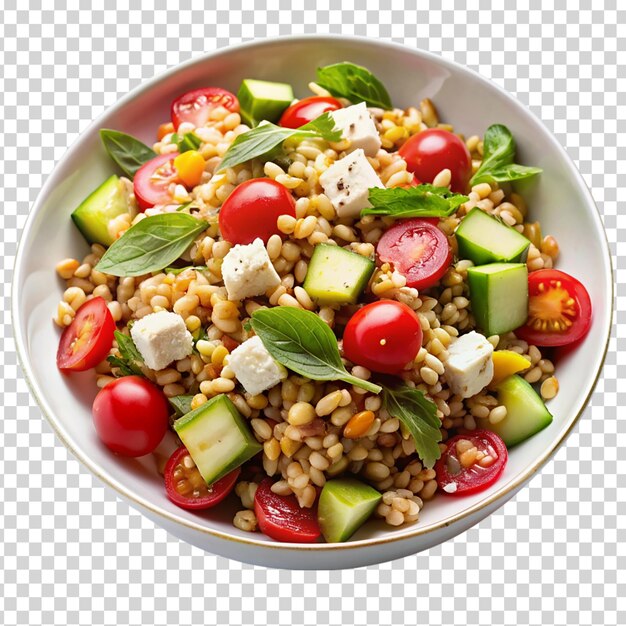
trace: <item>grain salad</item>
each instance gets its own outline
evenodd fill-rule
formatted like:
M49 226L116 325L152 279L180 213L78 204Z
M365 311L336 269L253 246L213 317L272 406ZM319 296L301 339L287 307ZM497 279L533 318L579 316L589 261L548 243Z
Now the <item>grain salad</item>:
M591 302L578 280L554 268L560 251L556 238L543 232L514 183L521 178L536 180L541 170L515 163L515 140L505 125L493 124L481 135L459 135L428 97L403 109L394 107L382 83L366 69L347 62L319 68L310 96L295 100L291 85L244 78L237 96L216 86L193 90L176 98L151 147L117 130L101 130L103 145L119 169L74 211L71 218L90 245L89 255L59 261L55 270L66 286L53 319L63 331L56 363L66 373L94 368L98 392L92 409L96 433L114 454L140 457L176 440L178 447L162 469L168 498L185 509L207 510L228 497L241 501L232 523L243 532L262 532L279 542L346 541L372 516L393 527L416 523L426 502L436 497L458 497L490 487L505 470L508 450L549 425L553 418L544 404L560 391L551 349L583 338L591 322Z

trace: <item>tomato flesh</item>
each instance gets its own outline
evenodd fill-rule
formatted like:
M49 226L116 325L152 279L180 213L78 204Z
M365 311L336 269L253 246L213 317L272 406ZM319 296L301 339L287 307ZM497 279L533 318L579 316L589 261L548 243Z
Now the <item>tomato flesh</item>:
M447 238L441 230L437 228L438 218L417 218L400 221L384 233L377 245L377 254L380 261L391 263L395 269L407 278L407 286L419 289L424 289L437 283L444 274L452 261L452 252Z
M232 112L239 112L239 102L235 95L224 89L213 87L206 87L187 92L174 100L171 105L171 117L175 130L184 122L192 123L195 128L202 127L209 121L212 110L220 106L225 108Z
M489 487L497 480L504 470L508 457L507 449L502 439L496 434L487 430L476 430L464 435L457 435L446 442L447 448L435 465L436 477L439 488L443 493L454 496L463 496L479 492Z
M150 453L157 447L168 429L169 419L169 406L165 395L152 383L140 376L125 376L110 383L100 390L94 401L92 409L94 425L99 437L106 446L114 452L124 456L137 457Z
M310 122L326 112L337 110L342 108L341 103L336 99L332 97L316 96L306 98L302 99L289 106L283 113L278 124L281 126L294 129L298 128Z
M308 543L316 541L320 537L321 533L317 519L317 507L301 508L295 496L281 496L271 491L272 480L264 479L257 488L254 501L254 508L260 530L269 537L280 542Z
M343 355L352 362L375 372L391 374L398 374L410 362L415 358L421 347L423 333L417 315L405 304L390 300L381 300L367 305L356 312L347 323L343 337Z
M201 510L211 508L226 498L234 487L241 472L240 468L235 469L210 486L207 485L185 447L181 445L171 456L166 465L164 474L166 491L168 498L179 507L190 510Z
M275 181L267 178L261 178L250 180L238 185L228 197L220 209L219 218L220 231L224 239L234 244L250 244L257 238L261 238L265 243L274 234L280 234L277 225L277 220L280 215L288 215L295 217L295 201L287 189Z
M134 193L141 212L158 204L166 204L172 201L172 195L170 189L170 184L181 182L174 166L174 160L178 155L178 153L161 154L146 163L136 172L133 181Z
M106 357L112 346L116 325L104 299L99 296L85 302L78 310L73 321L65 329L61 337L56 357L57 367L63 371L83 371L94 367Z
M574 342L585 336L590 328L592 316L592 304L587 290L578 280L561 270L537 270L529 274L529 313L526 325L516 330L515 334L521 339L538 346L553 347L566 345Z
M451 190L460 193L465 193L472 173L471 159L469 151L462 140L454 134L446 130L433 128L425 130L409 138L400 148L398 152L407 163L408 170L414 173L419 180L428 183L432 183L436 176L444 169L449 169L451 173Z

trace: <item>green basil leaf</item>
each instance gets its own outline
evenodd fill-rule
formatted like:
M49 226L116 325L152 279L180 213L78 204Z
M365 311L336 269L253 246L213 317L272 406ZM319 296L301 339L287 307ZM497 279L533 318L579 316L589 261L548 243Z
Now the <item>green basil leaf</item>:
M494 124L486 130L483 140L483 159L481 165L470 181L471 186L484 182L490 183L495 182L502 183L525 178L541 173L540 168L522 166L514 164L514 160L516 149L515 140L507 127L500 124Z
M251 319L252 328L261 339L265 347L274 359L287 368L301 375L314 380L340 380L378 394L382 388L374 383L357 378L348 373L343 364L339 352L337 340L331 329L314 313L290 307L276 307L269 309L260 309L254 312Z
M177 144L179 153L183 153L190 150L197 150L200 146L202 142L193 132L187 132L182 137L178 136L175 142Z
M383 391L383 405L390 415L398 419L410 433L414 440L417 453L425 466L431 468L441 454L438 444L442 438L440 429L441 423L436 414L437 408L433 402L427 399L422 391L394 381L392 384L381 383Z
M124 334L118 330L115 330L114 335L121 357L109 356L107 360L114 367L118 367L122 376L135 375L144 376L140 365L144 362L131 337Z
M184 213L177 212L160 214L144 218L129 229L108 248L96 267L98 271L117 276L138 276L163 269L179 258L192 243L196 237L208 227L207 223Z
M144 144L139 140L129 135L119 131L108 129L101 129L100 134L102 142L108 154L128 177L132 179L139 168L157 155L151 148Z
M456 211L458 207L470 199L466 196L453 192L444 187L438 187L428 184L423 184L407 188L391 188L387 189L369 188L369 202L374 206L361 210L361 216L370 215L387 215L400 218L419 217L447 217Z
M345 98L356 104L363 101L369 106L388 110L393 108L389 94L383 84L366 68L347 62L342 62L317 69L317 84L324 88L334 96Z
M501 166L490 171L475 180L472 184L477 184L483 182L495 182L499 183L510 182L531 177L542 172L541 168L525 166L513 163Z
M174 410L175 414L175 418L181 417L188 413L192 410L191 405L194 395L180 395L178 396L171 397L167 399Z
M184 266L182 267L167 267L163 270L165 274L171 273L177 275L181 273L186 270L191 269L199 271L205 271L208 269L207 266Z
M239 135L229 147L220 164L218 172L262 156L282 146L283 142L292 137L309 137L322 138L328 141L339 141L341 137L341 130L335 128L334 120L329 113L325 113L311 122L297 129L284 128L269 122L263 123L253 129Z

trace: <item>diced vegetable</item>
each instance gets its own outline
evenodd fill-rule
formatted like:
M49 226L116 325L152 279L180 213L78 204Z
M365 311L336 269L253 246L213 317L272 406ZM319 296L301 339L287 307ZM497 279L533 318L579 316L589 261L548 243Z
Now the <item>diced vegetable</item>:
M108 225L111 220L123 213L127 213L129 209L126 195L124 194L122 184L118 176L113 175L88 196L70 216L89 244L99 243L107 247L115 241L108 231Z
M204 159L200 153L196 150L190 149L178 155L174 160L174 167L177 172L180 179L187 188L192 188L199 184L206 164Z
M553 418L542 400L529 383L519 376L513 375L501 382L497 387L499 403L505 406L507 410L507 414L505 418L495 424L491 424L488 420L481 420L484 428L488 429L498 434L509 448L522 442L546 427L552 422Z
M460 258L472 260L475 265L483 265L495 262L525 262L530 244L529 240L515 230L478 208L473 208L462 221L456 231L459 253Z
M347 541L356 531L371 515L382 498L380 492L356 479L346 478L344 479L334 479L326 482L321 492L318 508L318 519L322 533L327 542L331 543Z
M506 378L530 367L531 363L527 358L511 350L498 350L493 353L492 358L494 368L494 372L490 387L495 387Z
M255 126L261 121L265 120L276 123L285 109L290 105L294 98L293 90L290 84L250 79L244 79L237 94L241 108L240 112L244 122L251 126Z
M356 303L361 293L367 284L375 268L374 262L363 256L340 247L326 244L318 244L314 249L303 286L309 295L320 304L328 303L345 304Z
M211 484L242 464L260 451L262 447L253 436L247 424L229 398L225 394L220 394L174 422L174 429L187 449L207 484Z
M472 267L468 269L468 281L470 290L472 311L478 325L483 331L486 336L505 333L516 329L525 323L528 313L528 273L526 265L522 263L495 263L478 267Z

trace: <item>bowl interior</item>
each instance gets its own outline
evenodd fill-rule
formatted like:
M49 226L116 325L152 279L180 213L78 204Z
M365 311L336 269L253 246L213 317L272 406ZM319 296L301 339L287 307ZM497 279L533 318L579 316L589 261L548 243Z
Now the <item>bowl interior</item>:
M51 320L63 288L53 269L57 261L68 256L80 258L88 248L68 217L81 200L115 170L98 140L98 128L120 129L152 144L158 124L168 120L170 101L184 91L204 85L218 85L236 92L241 79L249 77L290 82L298 96L308 95L307 83L315 78L315 67L345 60L365 65L384 81L397 107L418 104L423 97L433 98L441 119L467 135L482 133L492 122L507 124L518 142L518 161L542 167L545 173L524 190L532 218L541 221L543 232L555 235L562 252L557 266L577 277L587 286L594 304L594 323L588 336L573 353L557 355L560 393L548 406L555 418L551 426L513 450L503 477L488 492L461 499L439 497L425 507L419 524L394 530L371 521L352 540L396 537L425 532L434 525L448 521L491 498L504 494L532 474L568 431L583 407L601 365L609 331L612 281L607 245L596 209L578 173L549 132L516 101L477 75L423 52L364 40L326 37L287 39L224 50L181 67L140 87L103 115L77 142L58 165L35 204L20 246L14 284L14 315L17 340L26 375L45 413L70 448L88 467L127 497L173 519L257 542L269 541L259 534L251 536L232 527L235 502L210 513L196 514L178 509L166 499L154 456L128 460L113 457L98 441L91 422L90 405L96 391L93 373L61 376L54 364L60 331ZM168 454L173 443L166 440L156 454Z

